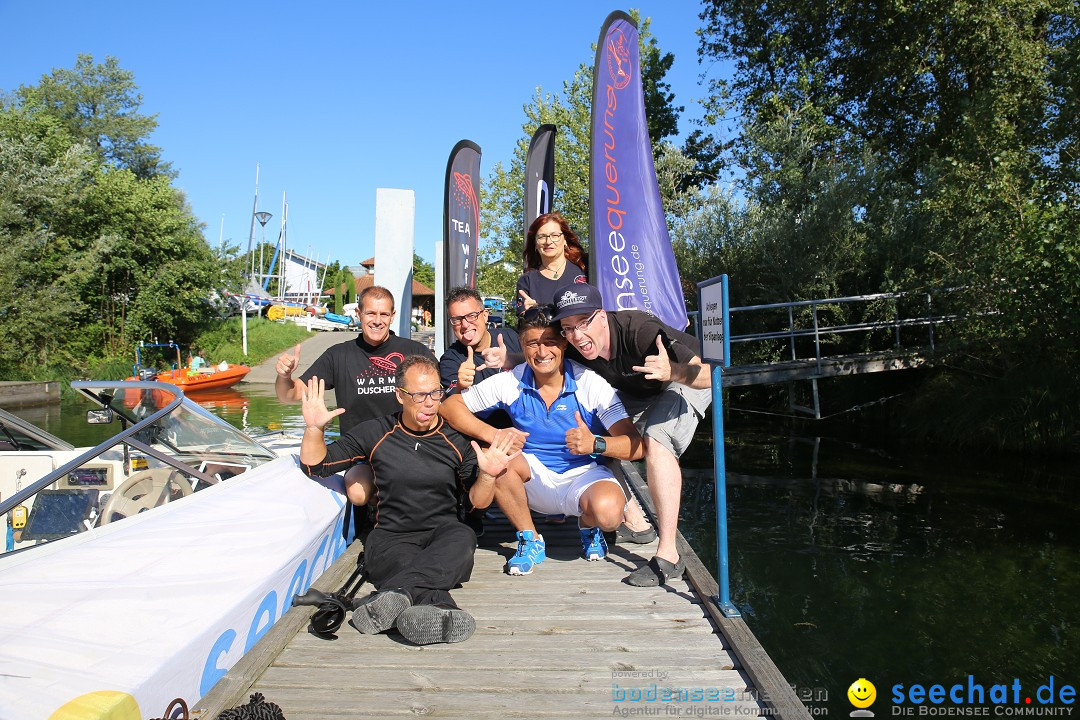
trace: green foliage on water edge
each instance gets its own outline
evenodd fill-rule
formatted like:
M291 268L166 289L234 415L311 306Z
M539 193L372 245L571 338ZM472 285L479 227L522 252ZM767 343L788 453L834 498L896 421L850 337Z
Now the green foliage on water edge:
M273 322L261 317L248 318L248 356L243 355L241 318L233 318L223 321L199 335L192 347L204 349L207 353L206 360L214 364L225 361L250 365L257 365L312 336L303 326L292 322Z

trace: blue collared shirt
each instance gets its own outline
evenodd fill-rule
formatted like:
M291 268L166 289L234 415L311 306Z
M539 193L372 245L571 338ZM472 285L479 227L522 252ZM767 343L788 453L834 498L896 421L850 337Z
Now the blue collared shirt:
M591 432L598 434L628 416L614 389L594 372L570 360L564 360L564 384L561 392L549 408L540 396L532 370L527 364L521 364L511 371L491 377L462 392L461 396L469 410L476 414L500 407L508 412L516 429L529 433L523 450L536 457L550 470L560 473L595 462L590 455L572 455L566 445L565 432L578 426L574 413L579 413Z

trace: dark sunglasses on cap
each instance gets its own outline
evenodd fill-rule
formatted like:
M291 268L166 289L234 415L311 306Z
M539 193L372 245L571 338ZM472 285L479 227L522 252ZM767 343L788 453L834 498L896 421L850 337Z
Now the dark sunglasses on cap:
M535 323L550 324L556 312L556 308L553 305L547 304L545 305L537 305L530 308L521 315L521 321L525 323Z

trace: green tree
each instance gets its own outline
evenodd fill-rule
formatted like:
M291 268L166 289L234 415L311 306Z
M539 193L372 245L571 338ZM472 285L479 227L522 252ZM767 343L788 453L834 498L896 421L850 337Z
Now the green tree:
M63 227L79 214L100 163L87 144L75 142L53 119L32 116L12 108L0 111L0 376L11 378L23 377L27 368L44 368L75 364L79 348L71 348L71 319L84 317L88 309L65 271L73 243ZM56 313L67 319L57 323Z
M113 167L130 170L141 179L160 174L172 175L169 164L161 161L161 149L147 141L157 124L156 115L144 115L140 111L144 99L135 84L133 74L121 68L116 58L107 55L104 63L95 63L92 55L80 54L73 69L59 68L42 77L37 86L21 86L15 93L18 103L30 112L40 112L56 118L67 130L71 137L87 140L99 155Z
M435 284L435 272L434 265L428 262L414 252L413 279L434 290Z
M6 377L65 377L86 367L94 356L129 353L134 341L156 337L188 341L216 314L209 297L214 289L235 289L239 278L231 252L210 250L182 193L176 190L137 138L136 124L101 125L102 132L88 136L82 124L69 122L81 112L67 105L80 102L77 94L63 97L57 91L71 75L66 71L54 71L39 88L20 87L21 101L0 108L0 313L0 370ZM109 62L105 68L120 78L131 77ZM80 117L103 119L116 109L87 114ZM77 74L87 74L90 60L83 59ZM135 87L121 83L124 93L135 94ZM127 164L141 166L143 177Z
M1020 377L1032 392L1025 420L998 415L1001 436L1047 437L1037 424L1052 425L1060 438L1075 432L1075 413L1037 390L1038 378L1060 376L1080 358L1080 235L1080 159L1076 101L1080 78L1080 11L1075 3L1059 0L995 3L950 0L929 4L888 2L871 6L853 2L814 3L803 0L705 0L700 54L707 60L735 60L734 76L712 82L708 120L735 126L725 159L745 172L742 189L763 217L751 249L748 284L798 300L831 289L843 295L876 290L951 288L965 348L952 367L985 383L975 392L968 381L952 384L952 403L979 393L995 395ZM1067 399L1080 395L1076 382L1056 395Z

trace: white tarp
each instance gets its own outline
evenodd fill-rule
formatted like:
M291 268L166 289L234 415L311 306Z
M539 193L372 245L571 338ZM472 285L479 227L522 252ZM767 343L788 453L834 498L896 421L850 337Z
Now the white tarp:
M316 483L302 474L294 457L285 457L154 511L31 550L0 558L0 720L68 720L98 718L121 720L161 717L174 697L193 706L290 606L291 597L306 590L344 549L341 528L344 503L339 477Z

